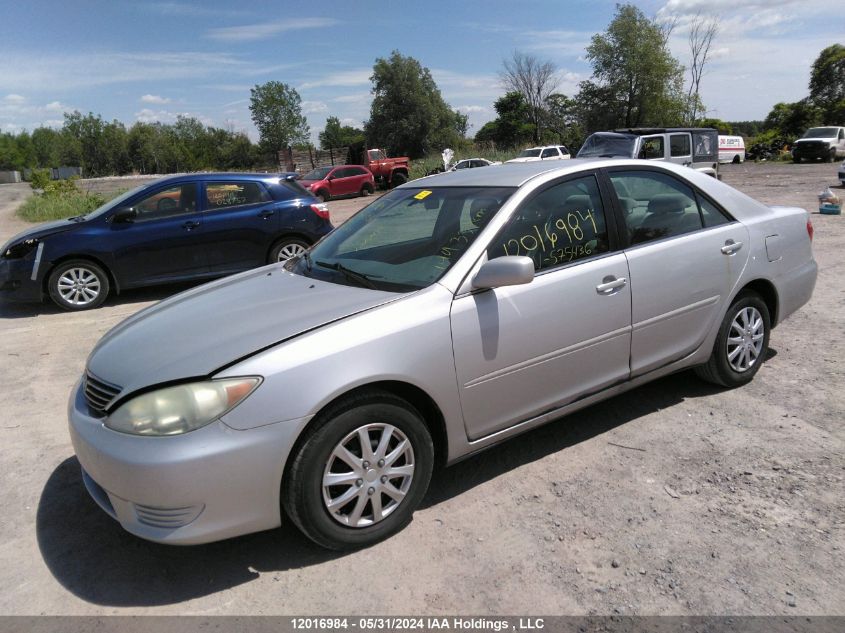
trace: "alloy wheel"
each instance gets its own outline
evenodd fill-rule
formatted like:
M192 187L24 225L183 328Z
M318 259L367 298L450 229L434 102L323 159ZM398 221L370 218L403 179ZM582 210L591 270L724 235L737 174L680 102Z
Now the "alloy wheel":
M413 446L407 436L395 426L379 423L361 426L348 434L334 447L325 464L322 482L322 494L324 506L332 518L339 523L348 527L361 528L376 524L385 519L399 507L411 487L415 466Z
M58 279L57 288L59 295L69 304L76 306L85 306L95 301L99 296L102 289L100 281L95 272L83 267L73 267L65 271Z
M765 324L762 316L756 308L749 306L741 309L735 316L731 324L726 344L728 362L733 370L740 373L747 371L757 363L761 354L765 335Z

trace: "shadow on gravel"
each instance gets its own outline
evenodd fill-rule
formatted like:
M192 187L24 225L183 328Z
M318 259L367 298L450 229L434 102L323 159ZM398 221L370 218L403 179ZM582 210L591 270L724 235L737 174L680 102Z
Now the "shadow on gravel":
M260 572L279 572L318 564L343 556L315 546L288 523L282 528L207 545L187 547L166 546L144 541L125 532L90 499L82 483L79 462L73 457L62 462L51 475L42 493L36 519L37 538L43 559L56 579L73 594L91 603L113 606L150 606L171 604L215 593L256 579ZM431 507L511 470L592 438L649 413L672 406L686 399L709 395L719 390L702 382L688 371L649 384L522 435L449 468L436 472L422 506Z
M119 295L112 294L101 307L128 305L134 303L155 302L162 300L207 281L202 281L155 286L145 288L125 290ZM57 307L49 298L45 298L44 303L20 303L4 301L0 301L0 318L29 318L44 314L59 314L68 312ZM90 312L96 314L96 309Z

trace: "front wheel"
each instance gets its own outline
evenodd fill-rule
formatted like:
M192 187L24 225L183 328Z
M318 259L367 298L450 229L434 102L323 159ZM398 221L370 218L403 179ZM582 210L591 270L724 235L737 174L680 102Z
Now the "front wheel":
M302 255L310 246L300 238L287 237L280 240L274 244L270 251L268 259L268 263L283 263L295 257Z
M402 173L394 173L391 178L390 187L397 187L403 184L408 180L406 175Z
M737 387L750 382L760 367L766 356L771 326L769 311L765 303L760 296L752 292L747 292L738 296L727 312L720 327L711 356L706 364L696 368L696 372L703 380L728 387Z
M343 550L369 546L399 531L409 523L429 484L434 460L434 451L431 436L420 414L407 402L386 392L371 391L343 400L321 415L294 453L286 473L282 503L287 514L303 533L319 545L333 550Z
M109 280L107 275L101 267L87 260L71 260L61 264L52 271L48 279L48 292L54 303L64 310L75 311L90 309L97 307L103 303L109 294Z
M359 192L361 197L365 197L371 195L373 192L373 186L368 183L365 183L361 188L360 192Z
M832 151L831 149L826 157L825 156L824 162L829 163L834 162L836 153L834 149L832 149Z

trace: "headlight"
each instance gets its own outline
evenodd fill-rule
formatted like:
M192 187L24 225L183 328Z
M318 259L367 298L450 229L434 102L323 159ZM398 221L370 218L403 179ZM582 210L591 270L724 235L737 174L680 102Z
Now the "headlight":
M7 248L3 255L4 258L9 259L20 259L24 257L36 248L39 242L39 239L26 239Z
M249 395L262 380L257 377L246 377L190 383L156 390L131 399L106 418L105 426L113 430L136 435L161 436L182 434L209 424L229 411Z

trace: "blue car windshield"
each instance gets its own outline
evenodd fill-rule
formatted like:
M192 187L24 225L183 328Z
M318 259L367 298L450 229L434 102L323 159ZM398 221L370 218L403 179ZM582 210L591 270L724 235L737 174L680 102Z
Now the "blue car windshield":
M148 184L144 184L127 191L113 199L108 201L93 211L85 215L86 218L92 218L97 217L110 210L119 207L126 200L135 195L149 186Z
M431 187L395 189L367 206L317 244L310 253L288 263L288 269L298 274L335 283L359 286L388 291L407 292L428 286L445 274L467 249L515 189L508 187Z

